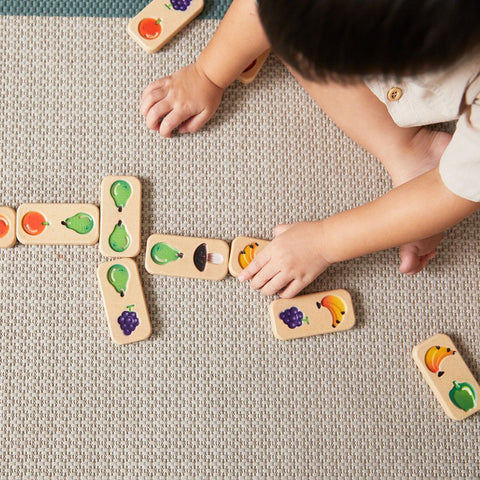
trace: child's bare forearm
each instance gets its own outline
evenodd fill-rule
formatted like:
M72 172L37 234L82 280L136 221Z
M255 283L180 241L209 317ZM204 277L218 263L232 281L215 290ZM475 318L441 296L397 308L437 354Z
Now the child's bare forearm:
M205 75L216 85L224 89L234 81L253 60L270 47L270 45L261 25L255 0L234 0L211 40L199 56L197 63Z
M321 250L324 257L332 263L349 259L428 237L443 231L459 222L480 208L480 204L456 196L443 184L437 168L391 191L374 201L357 208L335 215L322 221Z

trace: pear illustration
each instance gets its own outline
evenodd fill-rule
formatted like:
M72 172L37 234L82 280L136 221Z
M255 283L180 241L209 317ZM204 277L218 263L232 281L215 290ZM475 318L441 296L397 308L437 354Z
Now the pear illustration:
M81 235L86 234L92 231L94 224L94 220L89 214L80 212L74 215L61 222L61 224L65 226L69 229L73 230Z
M183 253L166 243L162 242L154 244L151 250L151 257L154 262L160 265L164 265L171 262L183 257Z
M132 189L130 184L124 180L116 180L111 186L110 190L110 194L112 197L119 212L122 212L126 205L132 193Z
M129 272L127 268L123 265L119 264L115 264L108 269L107 276L107 280L115 289L120 295L122 297L124 296L127 289L127 285L129 280Z
M109 244L112 249L116 252L123 252L129 247L131 239L129 234L125 226L120 219L119 222L115 225L114 229L109 238Z

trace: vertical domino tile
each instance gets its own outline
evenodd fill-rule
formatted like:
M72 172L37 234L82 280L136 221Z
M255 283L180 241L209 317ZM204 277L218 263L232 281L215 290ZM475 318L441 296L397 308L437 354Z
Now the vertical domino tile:
M120 258L137 256L141 248L141 184L138 178L131 176L110 176L103 179L101 187L100 228L100 251L104 256Z
M238 78L238 82L239 81L244 84L249 84L255 79L262 67L268 57L270 53L270 49L268 49L256 59L252 63L252 64L247 67Z
M174 276L212 280L222 280L228 273L229 245L224 240L155 234L147 238L146 269L149 273L156 275Z
M287 340L347 330L355 326L355 317L350 294L342 289L309 294L288 299L277 299L271 303L269 309L274 336L282 340Z
M161 49L166 43L190 22L202 12L204 5L203 0L155 0L148 5L135 17L129 23L127 29L128 34L148 53L154 53Z
M462 420L480 410L480 386L470 371L451 339L446 334L437 334L414 347L412 354L413 358L425 380L448 416L455 420Z
M238 237L233 240L230 248L229 271L232 276L237 277L244 268L249 264L256 254L267 245L270 241L249 237L245 237Z
M9 207L0 207L0 248L9 248L13 246L16 242L16 214L15 210Z
M97 274L101 290L111 337L114 342L121 345L144 340L150 336L152 331L149 315L144 295L138 268L134 259L126 258L103 263L98 267Z
M17 209L16 234L20 243L31 245L92 245L98 243L99 233L99 211L97 205L85 204L23 204Z

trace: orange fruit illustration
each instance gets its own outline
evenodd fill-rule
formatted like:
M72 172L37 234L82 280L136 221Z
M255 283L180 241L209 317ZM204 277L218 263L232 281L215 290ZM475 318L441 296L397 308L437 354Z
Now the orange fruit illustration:
M38 212L30 211L25 214L22 219L22 227L25 232L30 235L37 235L41 234L44 230L46 226L50 225L46 220L43 214Z
M139 33L142 37L148 40L152 40L158 38L162 30L161 23L161 19L149 18L145 18L140 21L138 28Z
M4 237L8 232L9 230L9 223L7 219L4 216L0 215L0 238Z

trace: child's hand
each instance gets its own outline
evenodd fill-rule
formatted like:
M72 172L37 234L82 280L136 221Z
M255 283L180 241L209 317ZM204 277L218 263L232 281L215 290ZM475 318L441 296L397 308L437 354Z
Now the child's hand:
M290 298L295 296L327 268L330 264L322 255L321 248L322 227L320 222L302 222L287 226L283 225L276 228L274 240L258 253L247 267L239 275L239 281L251 280L252 288L261 290L264 295L272 295L282 290L281 297Z
M153 130L158 130L163 137L170 137L173 131L177 126L179 133L196 132L211 118L219 106L224 90L213 83L208 78L195 63L182 69L170 76L159 79L148 86L142 95L141 112L145 117L147 127Z

